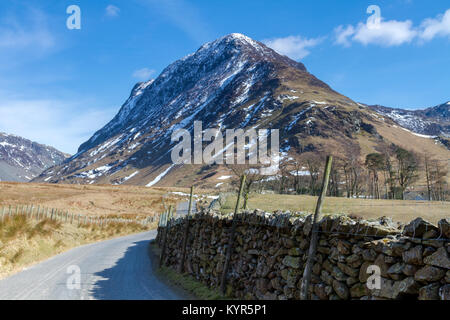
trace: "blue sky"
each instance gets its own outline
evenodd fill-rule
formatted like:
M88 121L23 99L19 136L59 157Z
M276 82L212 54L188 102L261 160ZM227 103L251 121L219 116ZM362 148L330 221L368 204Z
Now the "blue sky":
M103 0L41 0L37 1L1 0L0 5L0 131L17 134L36 141L54 146L65 152L75 153L78 146L114 116L136 82L155 77L170 63L196 50L203 43L233 32L243 33L256 40L264 41L278 51L304 63L309 71L341 93L359 102L396 107L421 108L436 105L450 100L450 5L448 0L334 1L248 1L126 0L107 1ZM81 30L68 30L66 7L77 4L81 10ZM374 14L365 12L370 4L380 7L381 18L375 28L371 28L367 19Z

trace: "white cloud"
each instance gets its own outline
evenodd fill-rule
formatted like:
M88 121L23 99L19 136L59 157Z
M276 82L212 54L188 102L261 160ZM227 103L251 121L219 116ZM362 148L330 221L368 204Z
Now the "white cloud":
M381 20L377 26L361 22L355 27L350 25L346 27L340 26L335 29L336 43L346 46L350 46L350 41L355 41L364 45L373 44L384 46L397 46L406 43L410 43L418 34L410 20L402 21L391 20L387 21Z
M298 36L287 36L289 37L280 38L268 39L261 41L279 53L287 56L295 60L299 60L307 56L310 52L308 49L313 47L320 43L323 39L321 38L313 38L309 39Z
M368 22L364 23L360 22L355 26L349 25L345 27L341 25L334 29L335 37L335 43L345 46L350 46L351 42L358 42L364 45L372 44L384 46L388 47L393 46L398 46L406 43L410 43L415 40L424 41L429 41L436 37L450 37L450 8L444 14L440 14L435 18L425 18L419 26L414 26L411 20L400 21L390 20L385 21L382 17L379 24L375 24Z
M353 35L354 35L355 31L355 29L351 24L344 28L342 25L335 28L335 32L336 38L335 43L340 44L346 46L350 46L350 42L348 38Z
M421 32L420 37L424 40L432 40L434 37L439 36L446 37L450 37L450 9L448 9L443 15L439 15L438 17L434 19L432 18L426 19L422 22L421 27Z
M26 14L26 18L20 20L13 16L2 17L0 27L0 51L22 50L32 48L33 52L47 50L55 46L56 41L47 23L47 18L41 11L34 9L29 9Z
M133 72L132 76L140 80L148 80L155 72L155 70L147 68L143 68Z
M119 108L87 109L85 107L86 103L94 103L91 101L75 102L68 102L64 100L38 99L11 99L10 96L0 96L0 131L21 136L36 142L52 146L64 152L74 154L80 144L84 142L91 137L93 133L99 129L109 121L117 112Z
M116 6L110 4L106 7L105 12L106 16L111 17L117 17L119 14L120 10L121 9Z

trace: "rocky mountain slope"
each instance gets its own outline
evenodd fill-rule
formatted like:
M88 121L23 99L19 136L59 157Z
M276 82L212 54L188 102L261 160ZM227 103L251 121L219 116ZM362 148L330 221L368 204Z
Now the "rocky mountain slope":
M54 148L31 141L17 136L4 133L0 133L0 181L11 181L26 182L31 180L40 174L46 169L59 164L65 160L69 155L62 153Z
M376 105L368 106L373 110L393 120L403 127L417 133L432 136L443 136L449 138L450 136L450 102L447 102L440 105L419 110L411 110L392 108Z
M279 54L263 44L240 34L231 34L206 44L195 52L169 65L156 79L136 84L129 97L115 117L79 148L78 153L62 164L46 171L34 180L47 182L134 184L151 186L158 185L191 185L193 181L213 187L227 177L224 166L190 165L173 165L170 155L175 143L171 142L171 134L176 130L182 128L192 131L194 120L202 120L204 129L209 128L229 129L248 128L279 129L282 156L312 153L330 153L361 156L392 143L405 146L413 145L420 151L435 154L446 153L445 149L431 140L418 137L400 128L390 119L334 91L326 84L307 71L304 65Z

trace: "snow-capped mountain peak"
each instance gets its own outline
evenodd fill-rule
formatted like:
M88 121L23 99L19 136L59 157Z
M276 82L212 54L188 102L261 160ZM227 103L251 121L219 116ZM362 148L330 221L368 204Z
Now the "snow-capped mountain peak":
M25 182L31 180L40 174L46 169L52 166L57 165L64 161L69 156L49 146L39 144L15 135L3 133L0 133L0 181L20 181Z
M215 174L211 168L195 173L185 171L199 169L172 164L170 155L174 145L170 135L177 129L183 128L191 132L195 120L202 121L203 128L235 129L262 128L280 129L280 149L298 153L313 152L326 148L342 153L356 153L359 149L357 135L363 131L379 144L386 143L377 131L376 124L389 131L394 129L372 117L374 113L333 90L326 84L308 72L304 65L279 54L262 43L238 33L233 33L203 45L196 51L168 65L156 79L136 84L117 115L80 147L77 154L64 164L43 173L34 181L130 184L138 184L150 186L163 183L168 179L175 179L171 185L182 184L194 175L205 175L205 181Z
M425 135L450 137L450 101L442 104L424 109L411 110L385 107L377 105L368 106L373 110L393 120L401 126L415 133Z

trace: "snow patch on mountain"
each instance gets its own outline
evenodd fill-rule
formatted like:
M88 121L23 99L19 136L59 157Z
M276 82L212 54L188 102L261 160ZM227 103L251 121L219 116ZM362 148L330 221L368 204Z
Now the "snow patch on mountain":
M64 161L69 156L51 147L34 142L12 134L0 133L0 181L14 181L25 182L33 179L46 169L52 166L57 165Z
M373 110L382 115L393 120L401 126L415 133L427 136L438 136L442 135L448 137L450 136L450 109L449 102L443 104L425 109L414 110L400 109L378 106L380 105L368 106ZM378 118L374 113L373 115Z
M146 185L148 187L150 187L154 185L160 181L175 165L176 164L172 164L165 170L160 174L153 180Z

